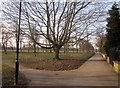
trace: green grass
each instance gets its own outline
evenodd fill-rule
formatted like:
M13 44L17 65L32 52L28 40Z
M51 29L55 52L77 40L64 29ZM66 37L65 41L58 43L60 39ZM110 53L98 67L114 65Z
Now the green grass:
M37 61L42 60L40 61L45 60L46 60L54 58L54 53L44 52L37 52L37 54L35 57L34 53L30 52L29 53L24 51L19 54L19 59L28 60L36 60L34 61L39 60ZM78 53L68 52L66 53L60 52L60 58L63 59L74 59L85 58L90 56L94 53L90 52L82 52ZM16 52L14 51L8 51L7 54L4 54L4 51L2 54L2 58L3 62L6 61L11 62L15 62L16 58Z

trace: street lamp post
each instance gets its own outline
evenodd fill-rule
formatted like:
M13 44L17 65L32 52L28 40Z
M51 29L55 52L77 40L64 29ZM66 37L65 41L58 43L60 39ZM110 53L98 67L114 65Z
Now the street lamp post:
M17 33L17 44L16 48L17 46L16 51L16 55L17 53L16 58L16 65L15 63L16 67L15 71L16 69L15 74L15 85L19 84L18 83L19 70L19 44L20 32L20 27L21 15L21 1L20 1L19 14L19 27Z

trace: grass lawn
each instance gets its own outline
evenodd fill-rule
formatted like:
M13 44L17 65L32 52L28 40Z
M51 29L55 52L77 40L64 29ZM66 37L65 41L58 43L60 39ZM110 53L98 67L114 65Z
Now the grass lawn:
M10 67L7 65L3 64L2 67L2 85L3 87L1 88L6 88L6 86L14 86L15 78L15 69L11 67ZM19 73L19 79L18 83L20 83L17 85L24 86L28 85L29 80L25 78L25 76L21 73Z
M54 53L44 52L37 52L37 53L36 57L33 52L28 52L30 53L26 52L22 51L24 52L20 52L19 59L22 60L32 60L37 61L35 60L40 61L42 61L52 59L54 57ZM63 59L73 59L86 58L92 55L94 53L90 52L84 52L76 53L70 52L66 53L60 52L60 58ZM8 51L7 55L6 53L5 55L3 51L2 56L2 60L4 61L11 62L15 62L16 58L16 52L14 51Z
M54 53L44 52L37 52L36 57L33 52L29 52L29 53L25 51L23 51L22 53L21 51L19 58L20 56L20 64L21 64L26 67L37 69L44 70L51 70L55 71L62 70L68 70L77 69L79 67L94 54L90 52L78 52L80 53L70 52L66 53L60 52L60 56L61 60L55 60L53 59L54 55ZM8 53L6 54L3 53L2 55L3 57L2 56L3 63L12 62L14 63L16 58L16 54L15 51L8 51Z

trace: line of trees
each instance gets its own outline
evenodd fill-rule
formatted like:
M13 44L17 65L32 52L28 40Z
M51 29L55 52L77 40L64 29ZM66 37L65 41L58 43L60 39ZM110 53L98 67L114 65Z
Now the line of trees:
M95 31L93 25L101 19L100 17L105 15L104 8L104 6L103 5L99 3L85 2L62 2L48 2L47 0L44 2L22 2L22 6L21 23L21 28L20 32L21 36L20 35L21 40L21 42L23 37L27 37L33 42L35 53L36 49L36 45L40 46L41 48L50 49L52 48L54 50L55 54L55 59L59 59L59 52L62 47L69 41L71 37L75 35L76 37L76 41L73 43L77 44L79 40L82 40L93 34ZM5 6L2 10L3 14L4 14L4 18L10 25L11 29L13 29L13 35L17 40L16 35L18 28L18 15L19 3L17 2L12 1L10 2L4 3L4 7ZM46 39L48 42L47 44L43 44L41 41L41 37L42 39ZM92 29L89 28L93 27L92 28Z

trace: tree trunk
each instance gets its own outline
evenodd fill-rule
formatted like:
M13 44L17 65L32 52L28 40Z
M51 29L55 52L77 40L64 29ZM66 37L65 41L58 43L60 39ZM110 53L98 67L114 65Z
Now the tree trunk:
M54 49L55 55L54 59L59 60L60 58L59 59L59 54L60 48L56 47Z
M34 48L34 56L36 56L36 44L35 43L33 44Z
M52 49L50 49L49 52L52 53ZM49 42L49 44L50 44L50 43ZM51 48L51 45L50 46Z
M20 41L20 52L22 52L22 41Z
M66 53L66 46L64 44L64 53Z
M49 52L52 53L52 49L51 48Z
M7 50L4 44L3 43L3 47L5 54L7 54Z

